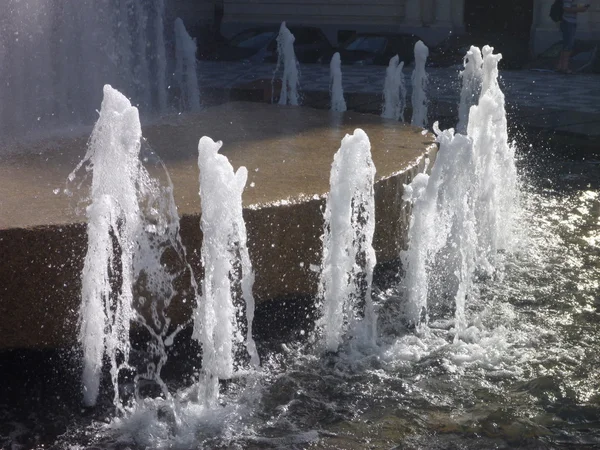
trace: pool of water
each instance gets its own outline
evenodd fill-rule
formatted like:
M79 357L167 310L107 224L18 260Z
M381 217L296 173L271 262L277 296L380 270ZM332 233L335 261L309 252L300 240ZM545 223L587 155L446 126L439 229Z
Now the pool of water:
M600 174L600 158L588 152L571 154L547 144L531 144L525 136L519 148L522 212L514 252L501 255L503 271L477 281L477 297L467 305L468 328L457 343L453 340L451 311L433 305L429 330L408 329L402 322L403 295L393 270L380 275L375 299L379 313L379 347L364 348L350 339L337 354L316 352L311 340L314 311L309 298L287 301L288 308L259 307L256 330L262 321L272 332L257 333L264 368L258 373L248 373L222 384L220 407L209 411L196 406L194 389L181 389L171 401L147 399L125 418L114 419L109 393L104 393L96 410L84 410L79 406L77 353L73 351L2 355L0 372L5 380L0 399L0 442L4 448L193 448L377 449L582 448L600 448ZM170 356L173 362L164 375L172 391L190 385L197 368L196 351L182 333Z

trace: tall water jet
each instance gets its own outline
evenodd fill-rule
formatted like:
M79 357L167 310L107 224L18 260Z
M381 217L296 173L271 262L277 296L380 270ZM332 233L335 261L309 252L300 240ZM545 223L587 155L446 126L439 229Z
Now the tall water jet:
M29 131L91 123L96 119L96 107L102 100L100 95L103 84L110 84L128 95L145 112L164 112L167 106L166 87L166 54L162 17L164 13L163 0L130 0L119 2L119 7L107 0L69 0L54 2L6 0L0 25L0 77L3 81L0 87L0 130L4 136L20 136Z
M278 59L274 74L278 71L283 63L283 74L281 82L281 91L279 101L280 105L299 105L298 92L299 77L298 72L297 61L295 56L294 45L295 38L287 27L285 22L282 22L277 39L277 45Z
M444 296L449 296L456 300L456 314L460 324L464 324L464 298L470 294L475 260L474 255L477 244L473 204L476 193L474 189L475 165L472 143L470 139L462 135L455 135L453 130L441 131L434 125L440 147L430 175L423 173L418 174L409 186L405 186L404 200L411 202L413 207L408 234L408 250L402 253L402 261L405 272L404 283L407 293L407 304L406 317L409 324L426 326L428 319L428 298L431 292Z
M133 107L124 95L107 85L104 89L104 96L99 118L94 128L85 158L68 178L73 181L76 171L88 161L93 170L91 193L92 204L87 208L88 226L88 247L82 275L82 302L80 312L80 330L79 337L83 348L84 364L83 370L84 402L87 406L94 406L97 398L104 354L110 359L112 381L115 391L114 404L120 406L118 375L121 367L127 366L130 347L129 337L130 323L135 316L132 308L134 271L133 264L133 253L141 221L137 190L140 168L139 156L141 137L141 127L137 108Z
M243 298L245 305L246 337L245 344L251 365L256 368L260 363L252 333L252 324L254 316L254 298L252 292L254 277L246 243L246 228L242 213L242 195L247 179L247 169L242 166L235 172L227 158L217 152L223 144L204 136L200 141L198 163L200 171L201 227L203 235L202 252L202 262L205 270L200 303L195 310L193 336L203 347L202 367L203 377L201 381L204 402L210 406L216 403L218 396L218 379L231 379L235 370L235 356L243 339L241 335L242 326L239 322L238 308Z
M198 84L196 57L197 46L195 41L188 33L182 20L178 17L175 22L176 60L175 78L179 87L179 94L180 110L198 111L200 108L200 94Z
M334 157L330 178L330 192L328 196L324 215L325 223L324 228L322 269L319 285L319 297L322 301L321 314L318 325L322 331L325 348L329 351L336 351L341 343L344 335L357 321L359 304L364 295L364 338L367 344L374 344L376 335L376 319L371 294L371 286L376 258L372 243L375 226L374 178L376 170L371 157L371 146L367 135L362 129L356 129L353 135L346 135L343 139L340 148Z
M463 59L464 69L458 74L462 80L462 84L458 114L459 118L457 126L457 132L463 134L467 133L468 120L470 108L477 103L481 90L483 74L483 59L481 51L478 47L472 46Z
M514 147L509 141L504 95L498 84L498 64L503 55L493 53L493 48L485 45L482 50L483 58L483 76L481 93L478 105L472 108L469 116L468 135L473 141L474 152L478 161L477 170L478 195L475 207L478 225L479 252L477 265L489 273L494 271L498 250L510 250L514 224L518 206L518 186Z
M412 74L412 94L411 99L413 111L411 125L424 128L427 126L428 114L428 103L426 94L428 82L428 77L425 68L426 61L429 54L428 48L422 41L418 41L415 45L414 49L415 61L415 67Z
M347 110L347 106L344 97L342 81L341 60L339 52L336 52L332 57L330 64L330 83L331 105L331 111L343 112Z
M486 46L483 50L483 88L477 105L470 108L468 135L454 134L453 130L440 131L436 123L434 127L440 147L430 175L420 173L406 189L404 198L413 204L408 237L408 250L401 255L406 274L404 280L408 298L407 319L410 324L427 324L428 298L434 292L438 298L452 298L455 311L455 340L466 326L465 301L473 298L473 276L477 269L489 273L496 269L496 254L500 249L510 249L510 239L517 206L517 181L513 147L508 142L504 98L497 81L498 74L497 65L501 55L492 55L492 48Z
M384 98L384 103L381 116L385 118L404 121L404 113L406 102L406 89L403 71L404 63L399 61L399 56L396 55L390 59L388 67L386 70L386 75L383 94Z

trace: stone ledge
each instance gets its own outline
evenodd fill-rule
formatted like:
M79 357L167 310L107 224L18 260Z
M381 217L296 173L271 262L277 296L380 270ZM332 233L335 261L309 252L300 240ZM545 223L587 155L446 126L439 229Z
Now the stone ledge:
M199 253L201 248L200 213L196 151L199 136L207 134L227 139L222 151L236 167L244 164L249 170L248 184L255 182L255 188L247 188L244 197L244 214L247 224L249 249L256 276L254 292L258 301L294 295L315 295L319 276L309 267L320 263L323 214L331 164L343 135L357 127L365 129L372 142L374 163L378 169L375 188L377 221L374 242L378 260L384 262L396 259L405 241L408 217L402 202L403 185L424 168L426 156L433 156L436 148L430 135L422 135L420 130L372 116L359 114L333 115L326 111L255 104L234 103L209 109L205 112L176 122L153 125L143 130L148 142L163 159L173 178L175 199L181 215L181 237L199 282L201 274ZM0 316L4 318L0 334L0 349L23 348L56 348L76 344L81 271L86 250L86 225L72 211L69 200L52 193L52 186L60 186L85 150L85 139L75 139L70 143L61 140L60 150L36 152L26 156L13 155L0 163L0 170L7 178L0 177L4 190L9 192L3 204L4 211L16 211L15 215L4 215L0 228ZM168 314L176 324L188 321L193 305L182 296L174 299ZM275 130L262 129L270 122ZM229 125L235 121L237 135ZM23 205L28 205L24 213L18 213ZM44 161L49 167L44 172Z

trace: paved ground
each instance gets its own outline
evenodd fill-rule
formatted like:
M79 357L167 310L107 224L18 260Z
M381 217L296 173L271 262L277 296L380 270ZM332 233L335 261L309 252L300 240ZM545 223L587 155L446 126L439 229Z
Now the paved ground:
M600 136L600 75L589 74L564 75L551 72L522 71L502 71L500 83L506 96L507 105L516 116L532 122L537 126L575 133ZM228 89L260 79L272 79L275 68L273 64L252 65L234 62L225 63L217 62L202 62L199 68L200 84L203 89L217 88ZM352 93L377 95L382 93L386 67L378 66L342 66L344 93ZM459 68L429 68L428 72L430 77L429 97L439 102L455 105L459 102L460 82L458 75ZM329 88L329 69L327 65L301 65L300 90L307 92L327 92ZM406 84L410 95L410 76L413 68L408 66L405 70Z

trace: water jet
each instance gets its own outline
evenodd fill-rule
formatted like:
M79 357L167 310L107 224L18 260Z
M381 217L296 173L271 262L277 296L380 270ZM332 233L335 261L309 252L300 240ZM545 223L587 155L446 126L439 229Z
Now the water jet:
M120 445L160 448L279 447L388 448L392 445L425 447L523 445L555 445L598 442L591 425L598 412L593 374L597 372L594 355L599 335L595 299L598 268L593 262L598 204L597 184L566 193L517 189L513 146L509 143L504 99L498 85L497 56L484 48L481 85L465 86L465 106L471 106L466 135L434 129L440 149L436 163L433 135L378 117L284 106L231 103L180 116L168 116L141 128L139 164L147 168L149 201L127 202L119 192L132 182L115 164L119 157L95 162L113 184L98 191L85 219L85 202L77 204L78 194L94 186L94 177L77 178L65 188L64 180L86 152L87 133L2 144L0 171L2 276L0 280L2 361L14 361L4 371L0 408L10 444L22 442L28 448L52 443L59 447ZM359 212L368 229L360 238L366 241L373 230L373 247L379 263L393 262L408 241L421 239L430 277L425 301L408 312L412 320L402 320L409 296L401 283L373 287L369 296L351 306L377 319L377 345L361 346L357 334L344 330L333 352L318 352L305 320L293 339L271 343L255 340L262 365L257 371L244 345L244 330L226 334L243 337L235 342L245 357L232 372L226 354L215 352L223 366L200 365L198 348L177 346L190 340L198 297L194 284L204 285L203 241L220 232L203 226L198 190L197 147L199 136L213 136L226 142L218 153L229 160L238 195L243 173L248 173L240 203L226 208L238 233L244 224L248 235L246 253L235 232L227 240L238 259L230 265L235 269L220 280L248 287L248 272L257 274L253 290L258 306L279 304L286 309L299 297L313 299L318 291L327 203L338 195L330 185L331 164L343 138L359 127L367 133L377 173L373 180L375 223ZM53 377L66 379L79 368L64 370L54 349L77 348L77 323L88 228L113 229L116 266L109 265L109 272L127 274L127 235L135 235L133 267L143 267L145 285L133 294L145 320L134 320L130 335L145 330L151 346L144 348L132 340L129 359L145 368L133 377L124 366L119 390L138 399L115 417L109 391L101 390L98 407L90 412L110 425L95 424L77 405L58 421L54 412L78 394L45 382ZM25 441L23 428L2 405L10 397L35 418L38 401L46 405L33 421L31 436L51 422L52 441ZM193 363L157 390L131 389L141 379L159 383L165 353ZM137 37L120 57L124 67L135 67L135 80L145 80L146 68L164 67L165 57L136 62L142 48ZM146 23L158 28L164 16L140 9L141 3L131 0L125 3ZM212 384L212 396L201 397L202 369L227 379ZM110 144L136 150L139 130ZM134 102L156 106L165 104L160 89ZM408 231L411 212L402 198L407 191L414 202L413 218L423 226ZM112 300L129 296L122 277L116 276ZM97 274L105 269L106 255L87 261ZM141 35L133 20L130 29L119 29L122 40ZM22 374L23 355L34 355L40 362ZM140 231L135 218L138 209L153 218ZM374 258L356 257L356 266L366 261L365 281ZM165 173L157 154L172 177L172 184L157 182ZM234 315L243 323L252 321L241 306ZM29 62L20 62L14 73L27 74ZM76 43L70 38L61 51L69 55ZM272 328L275 315L259 321L266 328ZM302 309L288 321L306 319ZM564 426L564 416L582 427ZM161 249L153 257L140 248ZM110 239L102 239L105 251L110 254ZM374 205L357 199L350 206ZM81 11L84 18L91 11L87 2ZM61 108L68 113L73 94ZM51 358L38 358L46 347ZM17 123L27 114L16 111ZM67 351L78 361L78 351ZM164 298L159 308L153 300Z

